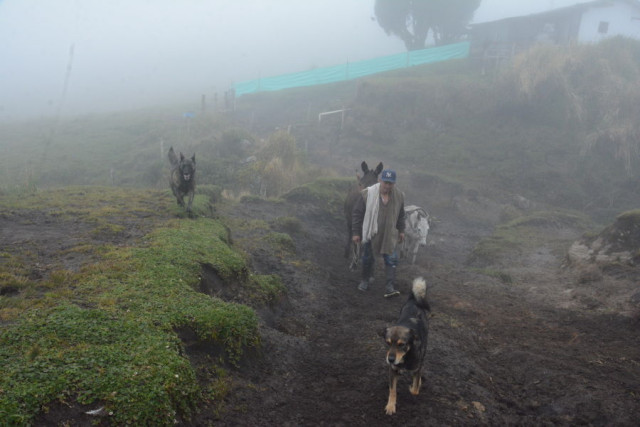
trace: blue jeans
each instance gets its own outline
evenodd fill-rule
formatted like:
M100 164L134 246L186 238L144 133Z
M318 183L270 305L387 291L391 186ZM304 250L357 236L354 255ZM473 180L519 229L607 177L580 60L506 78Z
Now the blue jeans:
M363 270L365 272L370 272L370 276L374 275L373 274L374 257L372 251L372 247L371 242L366 242L368 243L363 244L362 256ZM394 252L391 254L382 254L385 266L391 266L396 267L398 263L398 259L397 250L394 249Z

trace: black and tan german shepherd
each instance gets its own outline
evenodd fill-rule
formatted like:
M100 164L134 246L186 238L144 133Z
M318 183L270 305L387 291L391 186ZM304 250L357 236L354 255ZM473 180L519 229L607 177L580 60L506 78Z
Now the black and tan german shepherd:
M418 396L422 381L422 370L427 347L428 329L428 318L431 310L426 296L427 292L426 282L421 276L413 280L411 293L401 310L400 316L395 324L384 329L381 333L388 347L386 355L386 361L389 366L389 396L385 410L387 415L393 415L396 411L397 381L400 374L406 372L411 375L412 381L409 390L411 394Z
M187 213L191 216L192 213L191 208L194 196L196 183L195 182L196 163L195 158L195 154L190 158L185 158L181 151L179 159L171 146L168 155L171 166L170 185L173 193L176 198L178 205L185 207L184 197L188 195L188 200L186 208Z

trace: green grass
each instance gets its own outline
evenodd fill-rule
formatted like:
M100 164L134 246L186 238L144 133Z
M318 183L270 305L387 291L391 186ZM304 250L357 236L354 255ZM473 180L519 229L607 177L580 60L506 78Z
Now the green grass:
M286 200L294 202L305 202L323 206L325 210L336 216L342 218L344 200L348 189L355 184L355 179L351 178L319 178L311 182L298 186L282 196Z
M287 292L279 276L275 275L251 275L249 288L253 293L253 299L258 301L265 305L272 305L281 299L281 297Z
M189 414L199 396L199 388L188 360L180 355L180 343L175 337L147 322L93 309L85 309L71 304L62 304L49 310L28 312L19 322L0 336L0 355L3 361L1 386L0 419L9 424L22 425L29 423L33 415L43 410L52 402L77 401L82 404L105 407L115 423L153 423L169 425L177 413Z
M280 253L295 253L296 250L295 245L292 239L289 235L285 233L275 232L271 232L264 237L268 244L276 249Z
M176 418L188 418L203 399L222 399L228 388L227 381L213 378L203 388L196 379L195 368L186 356L177 331L187 329L194 332L198 340L211 343L224 350L220 363L238 363L246 350L260 345L256 313L246 305L226 302L199 292L202 266L207 264L223 281L245 288L255 305L272 304L285 292L279 277L254 275L247 268L244 255L229 245L226 226L210 218L164 220L154 217L147 219L157 224L139 244L132 246L106 245L92 254L100 259L78 271L53 270L44 282L27 281L26 262L31 255L17 247L15 253L2 252L0 271L4 287L10 285L20 290L20 294L0 297L0 404L0 419L5 424L24 425L53 404L73 401L93 407L104 406L114 424L171 425ZM115 202L124 196L121 189L72 188L66 191L39 192L19 200L3 198L4 206L18 206L25 212L37 207L54 215L77 215L99 229L106 223L124 217L137 215L146 204L158 207L174 202L171 198L155 199L156 193L128 190L121 206ZM81 195L92 201L92 207L81 208L75 198ZM85 252L85 246L78 245L78 251Z

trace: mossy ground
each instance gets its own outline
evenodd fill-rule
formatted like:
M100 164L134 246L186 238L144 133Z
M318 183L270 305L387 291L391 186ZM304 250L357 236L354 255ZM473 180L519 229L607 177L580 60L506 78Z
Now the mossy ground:
M53 245L39 248L52 262L73 252L90 263L79 262L71 269L51 265L41 279L30 277L33 266L28 264L40 258L25 246L15 245L1 257L0 273L3 278L0 305L1 334L0 419L18 425L29 423L55 401L101 406L114 423L153 424L173 424L175 419L187 419L204 396L224 396L225 382L198 383L195 369L186 357L177 331L185 327L194 331L199 341L213 343L224 349L219 366L238 363L245 350L260 346L256 313L247 305L226 302L199 291L203 264L214 270L221 279L251 290L249 303L261 306L284 292L278 277L254 275L248 270L243 253L230 245L227 227L216 220L202 216L196 219L171 218L176 209L165 192L113 188L75 187L2 197L2 217L28 227L53 220L69 226L58 230L59 235L73 236L73 245L61 249ZM199 213L206 212L207 201L198 197L193 209ZM101 245L91 246L92 239L103 239Z

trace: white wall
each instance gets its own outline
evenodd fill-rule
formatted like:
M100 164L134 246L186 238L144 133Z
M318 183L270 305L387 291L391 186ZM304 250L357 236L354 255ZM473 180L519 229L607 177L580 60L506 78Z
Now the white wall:
M610 6L596 7L590 8L584 12L579 30L578 38L579 42L586 43L593 43L598 42L604 38L621 35L640 39L640 10L629 5L621 3L616 3ZM605 34L598 33L598 28L601 21L609 22L608 32Z

